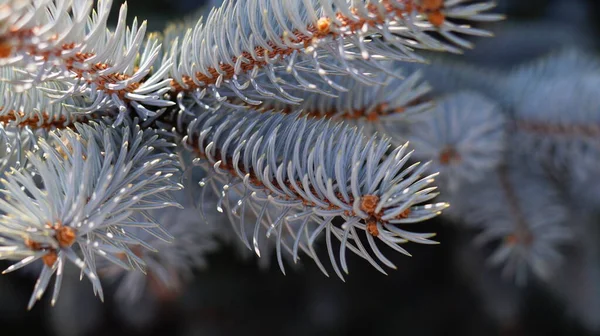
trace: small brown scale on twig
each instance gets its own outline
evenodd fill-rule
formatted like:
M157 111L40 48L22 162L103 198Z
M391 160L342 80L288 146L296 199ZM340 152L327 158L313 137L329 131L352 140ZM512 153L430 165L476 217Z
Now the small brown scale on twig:
M528 230L524 230L524 231L507 235L504 239L506 243L513 246L516 245L520 245L530 247L533 242L534 238L532 233Z
M61 248L67 248L73 245L77 237L76 230L69 226L65 226L59 221L55 224L47 223L46 227L54 231L54 237ZM41 259L47 267L52 267L58 258L58 254L57 250L53 248L32 240L29 238L25 238L25 246L34 251L48 251Z
M54 265L58 258L58 255L56 251L54 250L50 250L47 254L42 257L42 260L46 266L51 267Z
M330 34L331 22L332 24L331 19L323 17L317 21L317 27L316 25L317 31L321 34Z
M437 27L441 26L445 21L445 16L442 11L444 7L444 0L421 0L421 11L427 15L428 21L432 24Z
M7 58L11 55L13 50L13 46L6 40L4 39L0 39L0 58Z
M373 195L366 195L361 198L361 202L360 206L361 210L366 212L369 214L374 214L378 203L379 203L379 196Z
M384 223L381 218L383 214L381 213L376 213L375 211L380 200L379 196L375 195L366 195L361 197L361 202L360 206L361 210L367 213L370 217L366 221L366 229L368 233L375 237L379 236L379 231L377 227L378 222ZM410 206L396 217L398 219L406 218L410 215L411 211Z
M442 165L448 165L457 162L461 160L461 156L459 152L453 147L452 146L448 146L442 150L439 155L439 160Z
M361 210L367 212L370 216L366 223L366 228L367 232L373 236L378 237L379 233L377 226L377 220L374 219L375 210L379 201L379 197L375 195L366 195L361 198L361 202L360 206Z
M37 242L32 240L29 238L25 238L25 246L26 246L32 250L38 251L43 249L41 244Z
M77 238L75 229L69 226L62 226L60 222L53 227L55 231L55 237L58 242L60 247L64 248L72 246L76 239Z

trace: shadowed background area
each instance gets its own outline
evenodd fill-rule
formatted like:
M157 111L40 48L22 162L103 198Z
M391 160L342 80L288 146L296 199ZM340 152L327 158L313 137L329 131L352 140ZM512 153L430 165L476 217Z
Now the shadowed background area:
M438 246L411 245L406 247L413 256L409 258L396 253L388 254L398 268L385 277L355 255L349 257L350 273L345 283L334 276L326 278L312 262L306 262L298 268L288 267L286 276L281 273L274 259L268 267L258 267L256 257L240 258L236 250L225 244L208 258L208 269L195 273L194 279L179 295L164 298L160 301L142 300L139 306L119 307L109 295L103 305L94 296L87 280L66 284L57 308L51 308L46 298L29 313L25 309L35 278L23 272L0 277L0 318L3 335L145 335L327 335L500 335L504 336L547 335L593 335L593 331L560 300L549 294L548 285L534 280L516 296L510 285L503 282L494 268L483 271L484 253L472 246L472 232L438 217L419 226L422 232L437 232ZM495 34L495 38L478 40L475 49L455 58L479 67L502 71L569 46L595 51L600 40L600 3L594 0L498 0L498 11L507 15L507 20L489 27ZM200 0L129 0L129 18L136 16L149 20L149 30L161 30L167 22L190 14L204 2ZM600 310L587 312L591 316L600 316ZM322 243L320 255L327 255ZM116 0L114 19L119 4ZM223 216L223 225L229 225ZM564 285L577 286L577 282Z

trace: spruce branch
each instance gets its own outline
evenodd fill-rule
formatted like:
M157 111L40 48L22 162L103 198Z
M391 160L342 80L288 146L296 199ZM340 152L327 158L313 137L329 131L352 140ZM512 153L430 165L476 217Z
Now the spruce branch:
M107 260L99 260L98 271L101 279L111 282L118 282L118 287L115 293L116 298L120 304L131 307L140 302L145 295L152 295L159 299L167 300L182 291L193 276L193 272L207 267L206 255L216 249L215 232L217 228L215 221L208 223L197 223L198 211L194 206L190 206L191 200L186 198L187 194L184 190L174 192L173 198L178 200L186 208L162 208L136 214L135 218L141 222L146 222L149 218L167 232L171 238L166 240L162 237L147 231L142 227L133 227L128 230L128 234L143 242L144 245L133 243L129 247L135 255L145 262L145 269L137 269L129 271Z
M524 286L532 274L546 282L560 267L564 259L561 249L573 242L573 233L569 225L569 215L561 194L545 178L534 173L517 169L511 161L511 166L501 165L488 179L464 186L453 204L454 210L460 213L466 224L479 231L475 241L478 247L493 245L494 249L488 259L488 264L502 269L502 274L507 278L514 280L517 285ZM477 190L477 197L465 196ZM482 199L495 200L481 203Z
M130 110L136 111L143 120L157 113L145 107L151 106L155 109L174 104L162 97L169 89L170 80L163 78L169 64L166 60L162 69L153 69L161 50L158 37L154 34L146 35L146 21L139 24L135 18L131 26L126 26L127 5L122 5L119 14L117 26L114 31L108 30L106 25L112 1L102 0L98 2L97 11L92 11L93 1L56 0L58 1L36 1L29 4L19 13L15 13L17 18L3 23L7 27L1 38L5 56L0 63L4 67L9 66L27 70L18 78L3 78L26 90L37 84L49 81L59 81L62 85L58 87L45 89L52 93L53 105L75 95L84 95L88 103L70 105L81 111L93 111L117 106L120 113L116 123L120 123Z
M290 92L303 100L297 105L290 105L272 99L256 106L247 104L243 107L260 111L267 111L274 110L289 113L296 110L301 110L303 115L318 118L325 118L334 121L342 121L362 127L365 134L370 135L378 132L390 136L394 144L401 145L403 136L409 124L419 119L419 115L430 111L435 103L426 97L431 88L429 84L422 81L421 73L417 71L407 76L403 76L403 71L392 70L392 66L402 66L393 62L389 70L393 75L383 74L378 77L382 84L374 85L367 85L349 76L341 76L335 79L335 84L347 90L336 95L315 94L311 92L298 90ZM319 90L326 91L325 84L320 84Z
M506 149L507 133L506 119L499 104L476 92L470 91L459 91L453 94L439 97L436 102L436 106L431 113L420 115L418 120L407 127L403 139L411 142L411 147L415 149L415 158L421 160L432 159L432 170L440 172L440 183L444 191L450 193L456 192L462 183L482 181L502 163Z
M16 79L19 73L10 67L3 67L0 71L3 80L0 83L1 96L0 105L0 122L8 127L15 127L23 129L27 128L35 130L41 129L46 130L57 128L63 128L71 124L76 121L82 121L88 118L84 113L78 113L72 108L66 106L74 106L86 104L85 100L80 97L70 97L62 101L62 103L57 103L49 96L48 91L54 91L67 90L68 86L63 83L55 81L44 82L26 90L18 85L10 82L11 80Z
M582 73L562 74L554 67L533 65L527 68L515 70L505 82L505 103L512 105L514 134L524 145L520 147L519 152L535 153L542 165L555 174L567 174L572 180L582 180L598 171L600 147L597 142L600 131L600 119L597 112L597 107L599 102L596 90L600 81L600 68ZM536 71L538 80L534 82L526 77ZM577 105L572 103L576 96ZM578 165L572 165L575 160Z
M20 260L4 272L11 272L41 259L44 264L28 305L29 309L44 293L52 276L57 274L52 302L56 302L60 289L63 269L66 262L71 262L80 268L93 284L95 293L103 297L102 288L97 275L95 257L99 255L125 268L145 264L126 245L133 243L146 244L127 232L129 227L142 227L147 231L159 235L165 235L155 222L135 220L131 216L136 212L176 205L165 193L180 187L172 181L172 174L177 172L175 161L164 151L169 145L149 130L143 131L133 124L116 129L103 124L75 124L77 133L70 129L51 132L49 140L39 140L40 151L27 153L31 169L13 170L2 179L4 199L0 199L0 208L4 214L0 217L0 258ZM116 256L123 252L130 262L126 263ZM41 185L36 182L35 176L39 176Z
M236 97L256 106L262 99L275 99L288 103L299 103L299 99L286 91L291 87L315 92L315 81L329 84L336 89L341 89L333 83L331 76L350 75L365 83L372 83L369 73L383 70L379 64L380 60L423 61L413 50L423 49L458 52L457 48L433 38L428 32L436 32L453 43L465 48L472 45L456 34L488 36L487 32L468 26L451 23L451 19L482 21L498 20L501 16L485 12L494 7L493 3L476 3L466 4L462 1L400 0L356 1L336 0L270 1L249 0L245 1L225 1L223 5L210 13L205 23L201 21L180 40L175 40L171 50L172 65L170 75L173 79L172 85L181 99L190 94L197 99L203 99L207 94L221 102L226 95ZM280 76L287 72L287 78Z
M427 244L435 243L429 239L433 234L414 233L400 229L399 225L423 221L439 214L448 204L442 203L420 205L436 196L435 187L428 187L436 175L421 176L427 165L415 164L403 169L410 155L406 153L406 145L395 148L386 156L390 143L389 138L372 137L368 139L357 129L316 119L300 118L298 113L283 115L279 114L224 110L205 114L189 123L187 135L183 140L196 154L205 168L215 170L208 181L221 197L221 202L240 219L240 232L245 229L243 222L246 211L252 211L257 216L252 244L256 250L260 225L268 225L267 235L275 234L280 244L283 227L290 231L290 222L301 221L302 225L294 234L296 239L291 251L296 260L303 233L306 239L306 247L323 271L327 274L314 252L313 243L324 230L330 259L337 275L342 278L331 240L332 235L340 240L339 263L344 271L348 273L345 252L349 249L366 259L377 269L385 273L363 245L357 229L363 231L370 248L380 262L389 267L396 268L381 252L375 242L375 238L401 253L409 254L398 245L409 241ZM274 221L268 220L265 215L271 206L275 207ZM230 193L239 198L235 206L230 206ZM278 259L282 270L281 246L278 246ZM341 218L345 222L341 226L334 223L334 218ZM307 225L312 222L317 224L309 233Z

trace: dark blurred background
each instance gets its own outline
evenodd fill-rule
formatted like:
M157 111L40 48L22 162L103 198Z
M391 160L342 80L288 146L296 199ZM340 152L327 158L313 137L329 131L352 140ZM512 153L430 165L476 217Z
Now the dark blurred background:
M326 278L311 261L282 275L275 260L267 270L259 268L255 259L241 260L233 249L225 247L209 257L209 269L198 273L194 280L180 296L167 303L142 303L140 307L120 307L108 296L104 305L98 302L85 280L76 286L83 287L67 293L61 299L71 303L71 310L52 308L45 299L28 313L25 308L36 278L23 274L11 274L0 278L0 335L186 335L398 335L533 335L593 335L566 313L564 306L550 295L544 285L533 282L516 296L510 285L503 284L492 270L484 270L473 255L484 253L468 247L471 241L471 234L439 219L423 224L423 231L440 233L437 238L442 244L435 246L409 245L412 258L390 253L390 259L400 268L384 276L358 257L350 256L350 273L345 284L334 276ZM495 38L478 41L476 49L462 56L462 60L484 67L506 69L569 45L595 50L600 40L600 0L498 0L498 11L507 14L507 20L489 27L495 32ZM129 0L129 17L148 18L150 30L161 30L167 21L183 17L199 7L203 0ZM145 312L151 306L152 313Z

